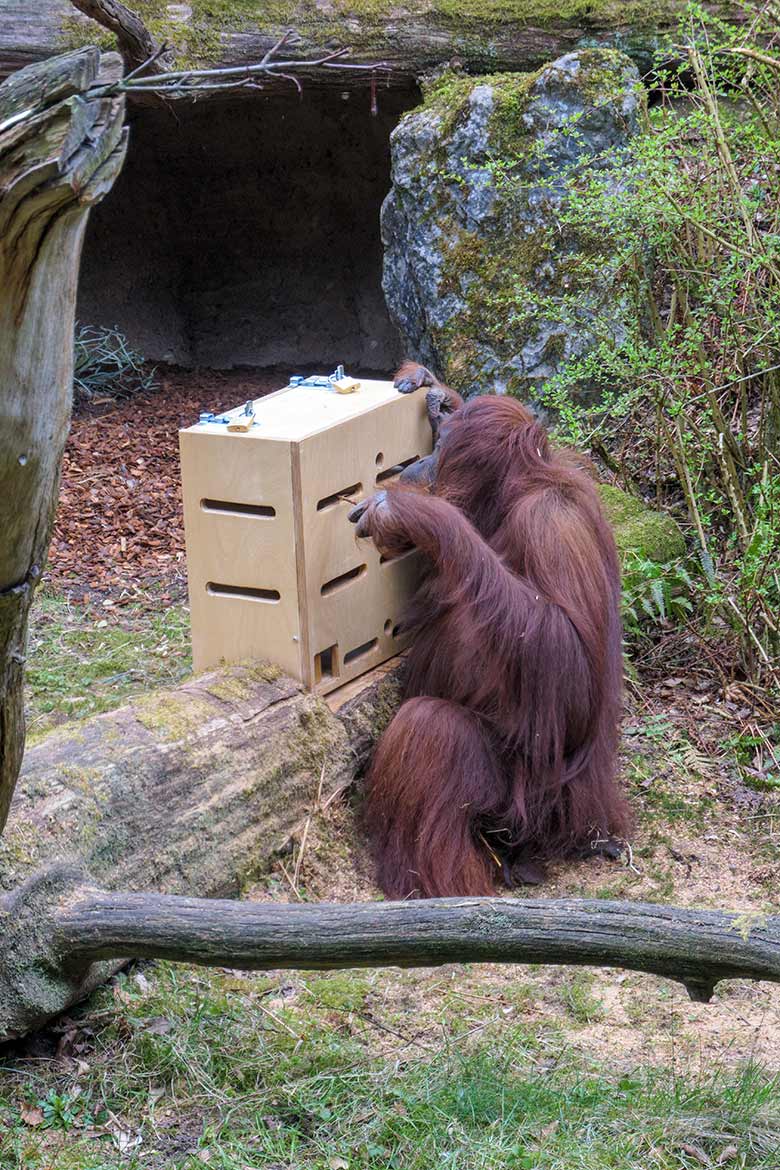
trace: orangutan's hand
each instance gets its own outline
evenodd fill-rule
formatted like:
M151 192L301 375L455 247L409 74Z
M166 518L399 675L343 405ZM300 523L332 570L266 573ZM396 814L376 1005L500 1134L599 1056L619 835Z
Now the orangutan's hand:
M348 514L348 520L356 525L356 537L361 538L374 536L377 514L388 510L386 490L380 491L357 504Z
M437 380L428 369L416 363L406 362L398 371L395 377L394 386L401 393L407 394L414 392L422 387L435 385Z

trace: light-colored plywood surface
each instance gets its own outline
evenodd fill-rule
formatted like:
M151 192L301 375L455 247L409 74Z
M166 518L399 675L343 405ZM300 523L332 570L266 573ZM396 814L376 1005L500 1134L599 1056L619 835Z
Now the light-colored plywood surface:
M346 518L352 504L347 499L322 507L322 501L347 492L351 501L362 499L398 479L392 469L431 451L431 437L423 392L406 397L396 392L378 408L343 420L339 425L306 437L300 443L301 509L305 536L304 555L304 586L308 615L310 659L327 647L338 645L339 680L327 680L316 687L323 690L364 673L405 646L404 639L392 634L420 573L416 556L394 564L380 564L380 557L371 540L356 541L354 527ZM313 677L306 685L316 685Z
M297 442L320 431L361 415L402 397L389 381L360 379L361 389L353 394L339 394L334 390L321 387L300 386L284 388L255 401L255 426L243 437L258 440L273 439ZM221 434L226 428L225 424L208 423L189 428L200 433ZM243 404L225 414L231 418L240 414L244 408Z
M257 401L256 426L246 434L228 432L225 424L199 424L181 432L182 475L195 668L254 657L270 659L312 689L326 694L398 653L406 643L396 627L420 573L417 554L383 564L371 541L358 541L347 517L351 505L396 480L399 466L431 451L424 392L402 396L387 382L361 380L361 391L343 396L323 387L292 387Z
M205 434L197 427L180 433L184 513L194 664L196 670L205 670L222 663L261 657L273 661L294 677L300 677L300 635L297 578L292 534L294 530L290 443L269 441L261 448L241 442L244 436L228 434L223 426L218 434ZM231 503L273 509L274 516L235 514L218 509ZM278 600L230 594L248 589L279 594Z
M357 678L350 681L329 692L325 699L327 706L333 713L337 713L345 704L356 698L366 691L376 683L380 683L387 675L401 665L405 656L402 654L388 659Z

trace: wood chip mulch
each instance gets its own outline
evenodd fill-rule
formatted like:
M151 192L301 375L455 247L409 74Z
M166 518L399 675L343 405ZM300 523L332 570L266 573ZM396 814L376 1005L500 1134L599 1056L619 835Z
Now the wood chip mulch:
M201 410L221 411L285 385L287 375L274 371L198 372L167 370L157 372L158 388L117 403L108 399L94 400L75 414L64 454L59 502L46 577L52 586L76 600L103 599L103 605L155 598L155 602L181 600L186 594L186 573L177 430L195 423Z

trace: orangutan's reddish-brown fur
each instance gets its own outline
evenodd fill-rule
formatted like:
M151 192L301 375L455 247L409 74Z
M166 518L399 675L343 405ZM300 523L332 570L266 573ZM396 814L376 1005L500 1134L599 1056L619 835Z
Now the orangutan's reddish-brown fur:
M617 735L622 677L618 563L613 539L592 481L569 453L552 450L545 430L516 399L488 395L464 403L450 391L454 413L443 422L435 486L428 492L398 486L372 499L359 523L359 535L371 535L381 552L394 555L413 546L421 550L430 568L406 618L414 631L405 700L379 742L367 780L365 818L375 851L380 885L390 897L487 894L501 874L498 863L568 856L586 847L594 838L627 830L627 809L615 785Z

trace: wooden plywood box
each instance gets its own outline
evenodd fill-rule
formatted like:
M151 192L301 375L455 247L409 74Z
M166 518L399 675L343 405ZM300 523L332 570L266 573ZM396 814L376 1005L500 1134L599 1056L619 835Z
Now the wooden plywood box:
M352 504L394 481L402 467L432 450L423 392L401 396L389 382L362 379L358 393L342 395L321 386L288 387L256 402L255 425L246 433L230 433L224 423L203 422L180 432L180 443L194 666L199 671L227 662L256 658L268 659L315 691L327 692L396 654L405 644L397 623L420 574L417 552L384 562L370 541L357 541L347 515Z

